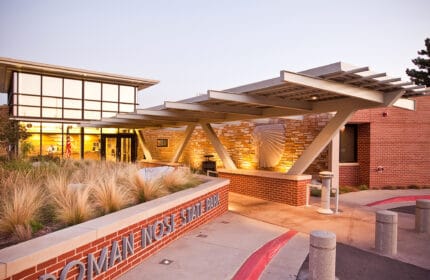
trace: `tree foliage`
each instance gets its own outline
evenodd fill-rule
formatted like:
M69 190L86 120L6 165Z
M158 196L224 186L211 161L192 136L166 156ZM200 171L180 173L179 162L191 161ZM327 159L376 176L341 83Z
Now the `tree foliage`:
M428 87L430 87L430 38L426 38L428 39L425 39L425 49L418 51L418 57L412 60L412 62L419 68L417 69L407 69L406 72L414 83L420 85L424 85Z
M19 141L19 140L23 140L27 139L30 135L27 131L25 127L18 122L20 121L12 120L10 119L7 114L0 114L0 141L6 144L9 148L9 152L16 153L16 147Z

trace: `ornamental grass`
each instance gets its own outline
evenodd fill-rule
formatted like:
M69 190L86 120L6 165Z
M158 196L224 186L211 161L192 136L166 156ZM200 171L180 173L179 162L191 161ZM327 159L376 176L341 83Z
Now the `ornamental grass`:
M30 239L32 235L32 225L37 223L41 209L44 204L44 195L43 190L38 181L33 179L30 172L16 171L18 172L9 172L9 176L1 180L2 195L0 203L0 234L3 235L15 237L19 241Z
M0 164L0 241L6 239L13 239L19 241L30 239L36 231L47 227L56 229L80 223L96 217L117 211L126 207L161 197L180 190L198 185L203 182L187 169L180 168L163 173L156 177L145 177L136 164L116 163L83 160L79 161L67 160L58 163L48 162L43 162L35 164L23 163L9 163L5 165Z

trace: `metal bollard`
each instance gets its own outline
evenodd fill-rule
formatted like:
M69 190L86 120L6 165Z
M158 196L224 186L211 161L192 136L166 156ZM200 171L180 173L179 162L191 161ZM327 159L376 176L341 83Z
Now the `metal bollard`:
M393 255L397 254L397 234L398 216L396 212L385 210L381 210L376 212L376 217L375 240L375 248L377 252L388 255Z
M336 236L334 233L326 231L312 231L310 234L309 266L309 279L314 280L335 280L336 249Z
M421 199L417 199L419 200L416 200L415 215L415 230L420 233L430 233L430 200Z
M332 172L326 171L324 171L319 173L320 177L322 181L321 196L321 208L317 210L319 213L324 214L333 214L333 212L330 208L330 205L331 181L334 175Z

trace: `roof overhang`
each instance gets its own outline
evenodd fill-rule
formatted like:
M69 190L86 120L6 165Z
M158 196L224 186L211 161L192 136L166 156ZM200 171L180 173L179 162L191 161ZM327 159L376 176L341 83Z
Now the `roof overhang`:
M208 90L206 94L175 102L166 102L162 105L138 111L131 114L120 114L115 117L95 122L84 123L83 126L125 125L137 128L156 126L179 126L192 123L218 123L245 120L305 115L315 113L334 112L345 106L352 106L361 109L392 106L398 104L403 108L413 108L412 104L407 97L421 95L430 90L424 87L414 85L410 82L403 82L398 78L387 77L385 73L377 73L370 71L368 67L357 67L341 62L336 63L312 69L297 73L283 70L278 77L220 91Z
M12 78L12 72L23 72L56 76L66 78L71 78L110 83L115 83L137 87L139 91L158 83L160 81L149 79L145 79L127 76L101 72L92 71L74 68L39 63L28 61L0 57L0 92L8 92Z

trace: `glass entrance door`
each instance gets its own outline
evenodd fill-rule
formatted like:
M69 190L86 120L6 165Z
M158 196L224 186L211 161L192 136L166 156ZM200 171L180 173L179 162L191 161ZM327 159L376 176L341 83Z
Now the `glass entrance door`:
M123 162L130 162L132 161L131 156L131 137L121 137L120 140L120 160Z
M117 138L116 136L112 136L110 137L105 137L104 141L105 143L105 157L106 161L111 161L116 162L117 160Z
M135 135L131 134L120 134L116 135L101 135L101 157L107 161L120 162L118 161L125 162L131 162L136 160L136 146Z

